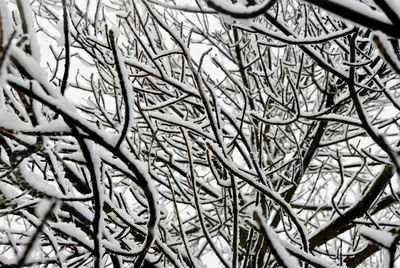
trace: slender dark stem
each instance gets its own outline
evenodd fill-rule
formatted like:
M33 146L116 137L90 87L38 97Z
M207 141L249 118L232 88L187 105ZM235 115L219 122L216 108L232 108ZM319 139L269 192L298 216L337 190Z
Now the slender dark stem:
M65 46L64 44L65 50L65 59L64 72L61 85L61 94L64 95L67 87L68 79L70 68L70 47L69 28L69 24L67 6L67 0L62 0L63 10L63 24L64 40Z

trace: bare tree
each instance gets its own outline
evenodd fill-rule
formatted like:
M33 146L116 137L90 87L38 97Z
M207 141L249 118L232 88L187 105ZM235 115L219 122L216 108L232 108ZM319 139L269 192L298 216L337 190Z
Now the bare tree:
M16 0L0 2L0 264L4 267L36 266L41 267L204 267L319 267L394 266L398 257L400 182L399 134L400 104L398 98L400 65L398 44L400 21L400 6L394 1L340 1L280 0L250 1L195 0L186 2L153 0L129 1Z

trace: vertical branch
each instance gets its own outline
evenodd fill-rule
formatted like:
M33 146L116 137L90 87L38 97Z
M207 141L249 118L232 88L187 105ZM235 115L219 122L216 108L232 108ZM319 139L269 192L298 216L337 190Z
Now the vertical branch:
M191 265L194 267L196 267L196 266L193 260L195 260L194 259L190 250L184 229L182 224L180 215L179 214L179 210L177 204L176 198L175 196L175 192L172 186L170 181L169 176L167 176L168 184L169 185L173 201L173 203L175 211L177 218L179 229L181 236L182 241L183 243Z
M69 24L67 6L67 0L62 0L63 10L63 27L64 39L65 45L64 43L65 51L65 57L64 72L61 85L61 93L63 96L67 87L68 79L70 68L70 50L69 29Z
M121 57L119 51L117 50L115 36L114 38L114 33L111 29L109 32L110 42L114 58L115 63L115 67L117 71L118 75L118 79L120 84L120 88L122 93L125 105L124 125L119 138L115 146L115 148L119 148L127 133L129 127L130 117L130 109L129 96L128 98L129 93L125 84L126 78L124 75L126 76L122 66L123 62L121 62Z
M89 171L90 176L92 185L92 189L94 201L94 216L92 224L93 229L94 251L94 267L98 268L102 267L101 262L101 251L102 229L101 231L102 224L103 196L102 189L100 184L100 180L97 168L92 156L93 152L89 149L88 143L81 136L78 129L74 126L71 127L77 139L83 155L86 161L86 165Z
M189 144L189 140L186 131L181 128L181 132L185 141L189 163L190 169L190 178L192 182L193 193L197 214L199 218L201 228L204 235L208 243L218 258L225 267L230 268L228 262L224 259L222 255L217 248L215 244L212 240L212 238L204 222L203 214L197 191L195 174L194 173L193 161L192 159L191 144Z
M238 258L239 236L239 216L238 201L238 197L237 182L234 176L235 175L230 174L231 183L232 195L232 208L233 226L233 230L232 249L233 253L232 260L232 268L236 268L238 265Z

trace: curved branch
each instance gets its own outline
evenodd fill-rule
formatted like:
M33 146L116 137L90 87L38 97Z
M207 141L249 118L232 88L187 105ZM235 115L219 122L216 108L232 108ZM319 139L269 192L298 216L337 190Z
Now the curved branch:
M120 60L121 57L119 52L116 47L116 41L114 36L114 32L111 30L109 31L110 43L114 58L115 63L115 67L117 71L118 75L118 79L120 84L121 93L122 93L125 105L125 110L124 123L123 128L120 134L120 136L115 146L117 148L119 148L127 133L129 127L130 115L130 111L129 106L130 108L129 98L128 96L129 92L127 92L127 88L125 84L125 79L121 64L124 64Z
M275 4L276 0L270 0L266 1L263 3L256 6L245 7L236 5L228 5L217 0L205 0L205 1L209 7L215 10L220 13L231 16L232 17L240 19L247 19L256 17L263 14L267 11Z

